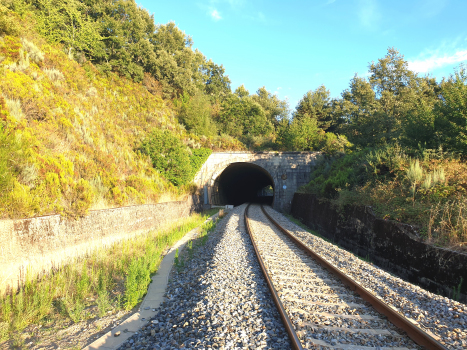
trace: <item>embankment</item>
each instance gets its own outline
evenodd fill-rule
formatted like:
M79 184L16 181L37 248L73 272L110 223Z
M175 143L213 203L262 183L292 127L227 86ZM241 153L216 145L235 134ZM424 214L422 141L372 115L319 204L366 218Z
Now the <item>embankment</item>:
M196 209L193 201L190 197L188 201L184 201L132 206L92 211L85 217L78 220L65 219L59 215L53 215L15 220L0 220L0 290L4 290L7 286L15 287L24 280L26 269L34 276L66 262L71 258L82 256L100 247L152 230L161 229L175 220L189 215Z
M456 297L459 301L467 303L467 254L427 244L418 240L411 226L397 222L378 218L373 213L371 208L359 206L348 206L343 211L339 211L331 205L329 201L318 199L315 195L309 194L295 193L292 203L291 214L309 227L336 244L362 257L368 258L374 264L410 282L418 285L430 291L450 297L453 297L454 290L463 279L460 291L460 296Z

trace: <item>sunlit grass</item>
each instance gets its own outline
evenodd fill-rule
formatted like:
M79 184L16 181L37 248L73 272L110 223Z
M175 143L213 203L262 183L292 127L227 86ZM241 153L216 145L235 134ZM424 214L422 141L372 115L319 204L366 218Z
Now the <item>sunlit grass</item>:
M181 219L163 231L153 231L114 244L110 247L96 249L86 257L74 260L34 280L27 275L24 287L14 292L10 291L0 295L0 341L16 339L28 325L57 321L77 322L103 316L107 313L125 309L130 310L140 302L146 293L150 280L150 276L156 272L162 260L165 251L188 232L201 225L208 216L196 214L188 218ZM204 232L213 224L209 221L200 229Z

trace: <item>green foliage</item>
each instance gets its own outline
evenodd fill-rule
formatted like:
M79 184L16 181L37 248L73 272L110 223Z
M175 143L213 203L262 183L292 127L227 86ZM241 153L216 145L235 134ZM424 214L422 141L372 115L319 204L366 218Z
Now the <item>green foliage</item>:
M192 148L190 157L191 173L191 179L195 178L194 177L198 172L201 168L202 166L207 160L212 153L211 149L204 148L200 148L198 149L193 149Z
M256 94L252 95L252 99L256 102L262 107L265 112L267 120L269 120L276 128L280 123L281 121L288 118L289 110L287 100L280 100L276 95L272 94L263 86L257 90ZM237 89L238 93L242 94L240 87Z
M217 120L222 132L238 138L248 135L256 136L263 135L268 135L273 132L273 126L270 120L269 121L264 110L259 103L255 102L253 98L249 96L239 97L233 93L222 102L222 110Z
M148 262L144 258L140 258L140 259L132 261L129 266L125 283L125 309L130 310L139 302L146 293L148 284L150 283L150 271L148 267Z
M439 141L441 145L453 151L458 151L465 155L467 154L467 75L466 66L461 65L450 78L441 83L441 97L437 103L434 110L435 120L434 125Z
M148 155L151 159L153 167L157 170L170 182L177 186L185 184L190 180L191 170L190 160L188 151L179 138L177 138L174 134L167 130L154 129L142 143L140 149L144 154Z
M323 84L314 91L308 91L299 102L293 114L294 119L299 119L310 118L316 120L317 126L324 131L332 131L331 128L332 121L330 93Z
M164 177L176 186L186 185L196 174L212 152L210 149L203 148L188 150L181 140L168 130L154 129L149 135L141 144L140 151L150 157L154 168L160 172Z
M448 154L437 152L424 152L424 156L419 158L410 158L399 145L387 145L374 149L369 148L333 157L324 157L314 170L310 183L300 190L330 199L340 207L358 204L371 206L378 216L383 218L396 220L413 225L420 233L420 237L445 245L457 244L467 239L467 203L465 199L467 188L465 181L467 174L467 165Z
M346 135L351 142L362 147L398 143L411 147L416 147L421 143L431 147L434 133L433 125L434 119L431 111L437 99L439 89L434 79L427 77L422 78L408 69L408 65L403 56L394 48L389 48L386 56L369 65L369 78L367 79L356 76L350 81L350 89L343 91L341 100L335 101L333 110L334 120L339 120L338 130Z
M191 133L198 135L213 136L217 134L217 128L211 117L212 109L209 97L200 92L191 97L185 92L179 99L175 100L175 106L178 112L179 120L187 129Z
M313 118L307 116L302 118L294 118L288 129L285 131L284 138L284 143L288 149L293 150L306 151L317 150L320 142L325 133L318 127L317 119Z
M313 171L311 176L311 180L308 185L304 186L302 190L306 192L313 193L329 198L335 198L341 189L351 189L358 185L363 184L368 177L366 156L369 151L361 151L342 155L343 154L333 157L323 157Z

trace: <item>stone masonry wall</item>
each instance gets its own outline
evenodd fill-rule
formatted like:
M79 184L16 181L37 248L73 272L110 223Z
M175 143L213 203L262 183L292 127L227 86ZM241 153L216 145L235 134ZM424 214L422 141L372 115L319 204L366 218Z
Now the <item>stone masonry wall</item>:
M386 270L410 282L418 285L432 292L452 297L453 290L463 279L459 301L467 302L467 254L426 244L418 240L411 226L375 217L371 209L367 207L357 206L348 206L343 213L336 210L329 201L318 199L315 195L295 193L293 201L291 214L296 218L336 244L363 257L367 257L370 261Z
M191 197L188 201L159 203L150 205L141 205L90 211L87 216L78 220L68 220L58 215L54 215L16 220L0 220L0 291L8 286L15 287L24 279L25 270L29 269L32 275L36 275L51 268L65 262L71 258L81 256L99 247L105 246L126 238L152 230L160 229L177 219L188 216L195 209Z
M274 209L283 212L290 212L291 205L293 196L299 187L308 183L311 171L311 166L314 165L320 153L316 152L217 152L211 154L195 177L194 181L201 190L201 198L203 198L205 189L208 192L206 196L210 204L220 204L218 203L212 203L211 195L215 181L228 166L233 163L249 163L257 165L267 171L273 180L274 184L274 201L273 205Z

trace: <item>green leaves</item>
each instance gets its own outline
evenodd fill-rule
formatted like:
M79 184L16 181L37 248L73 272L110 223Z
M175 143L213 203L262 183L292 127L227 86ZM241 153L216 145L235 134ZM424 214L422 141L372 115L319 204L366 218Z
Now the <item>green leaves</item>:
M176 186L180 186L190 182L207 159L212 151L204 148L191 150L191 153L178 137L177 138L174 134L167 130L154 129L142 143L140 150L145 154L150 156L154 168L160 172L166 179Z
M190 180L191 170L189 155L182 142L174 134L167 130L154 129L148 137L142 142L141 149L142 152L150 156L154 168L158 170L165 178L177 186L187 183Z
M175 100L175 106L178 112L179 121L184 125L189 132L198 135L212 136L216 135L217 127L211 118L212 109L209 97L198 91L192 98L185 92L179 99Z
M436 117L434 122L436 131L440 140L445 147L455 151L467 154L467 72L465 66L460 66L452 76L441 84L440 98L435 107L434 113Z
M267 117L265 112L261 105L255 102L253 98L249 96L239 97L232 93L222 104L222 110L218 118L218 122L222 132L238 138L248 135L254 136L265 135L269 135L273 130L273 126L271 122Z
M95 54L101 50L101 36L100 36L97 23L87 16L87 7L81 2L77 0L40 0L32 2L39 11L37 17L38 23L37 28L40 34L44 35L50 42L59 42L65 44L70 53L72 50L85 52L89 54Z

